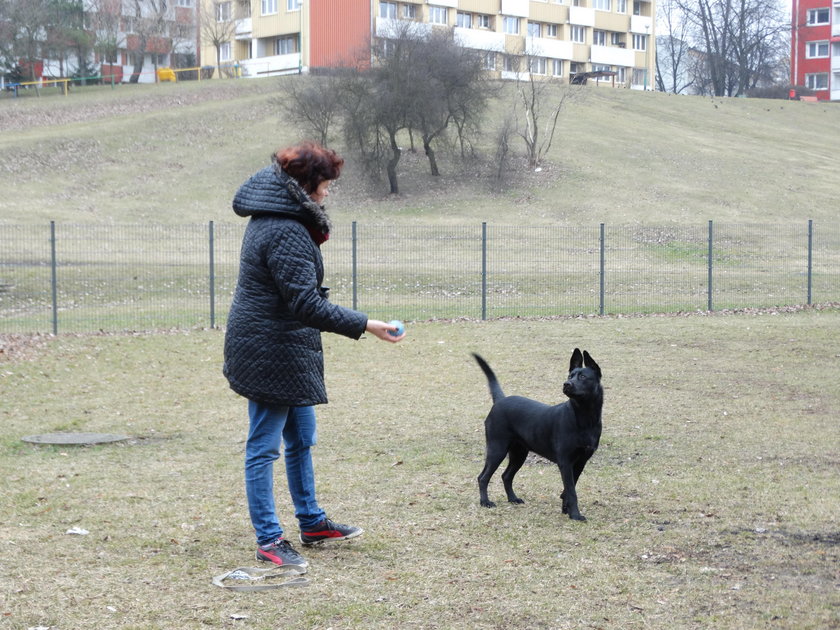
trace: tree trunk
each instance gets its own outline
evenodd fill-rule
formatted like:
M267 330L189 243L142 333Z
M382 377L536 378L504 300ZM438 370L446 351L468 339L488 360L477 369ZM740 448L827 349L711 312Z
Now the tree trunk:
M423 136L423 142L424 150L429 162L431 174L433 176L439 176L440 174L436 160L435 153L430 143L430 140Z
M390 194L399 194L397 174L397 166L401 157L401 150L398 145L396 139L395 134L391 132L390 139L391 151L392 155L387 164L387 173L390 186Z

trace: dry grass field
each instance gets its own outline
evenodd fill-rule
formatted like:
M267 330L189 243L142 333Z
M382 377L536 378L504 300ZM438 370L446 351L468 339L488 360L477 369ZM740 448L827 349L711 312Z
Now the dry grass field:
M0 335L0 630L260 628L357 629L812 629L840 628L840 387L840 308L825 306L703 314L410 322L408 339L397 346L325 336L330 404L319 408L318 483L321 502L336 520L364 526L365 536L338 546L307 550L309 586L252 593L230 593L211 584L212 576L255 563L242 477L246 408L221 377L221 330L195 330L122 334ZM351 160L328 206L339 231L349 226L504 225L595 229L602 223L691 231L713 219L718 225L836 223L840 171L832 160L840 140L840 108L822 104L746 99L704 99L594 88L563 112L557 139L541 172L517 172L500 193L490 180L494 119L470 165L443 158L444 176L431 179L420 155L404 154L400 196L367 187ZM293 77L270 80L80 89L68 96L0 98L0 221L10 227L48 224L198 226L234 220L229 204L236 187L277 149L300 135L281 119L277 102ZM506 392L562 403L561 384L574 346L588 350L603 368L606 393L603 442L578 483L584 524L560 514L561 477L554 466L533 458L516 478L523 505L506 504L498 474L491 482L492 510L479 507L476 478L483 464L483 420L491 403L485 379L468 353L479 352L492 364ZM51 432L123 433L129 441L93 447L32 445L21 438ZM297 532L279 474L277 503L290 534Z
M401 195L388 195L386 186L369 189L348 152L348 166L329 201L335 222L477 224L483 221L504 225L700 224L712 219L718 223L836 221L836 191L840 185L840 172L832 160L840 139L840 108L827 104L758 99L714 99L591 87L563 111L547 162L539 173L512 172L502 193L494 192L494 140L501 116L513 106L509 92L490 109L474 158L466 164L454 162L441 150L442 177L432 178L422 153L405 152L400 165ZM279 105L291 82L309 79L294 76L254 81L223 81L134 86L80 88L67 97L42 90L42 98L0 98L0 173L4 174L0 221L31 223L205 223L236 220L228 205L237 186L253 171L267 164L272 150L298 140L302 132L284 120ZM345 152L337 136L336 149Z
M1 519L0 628L104 628L360 628L626 628L838 628L840 453L837 335L840 310L799 311L680 316L438 322L411 325L405 342L397 346L325 336L330 404L319 408L319 443L315 451L321 502L337 520L362 525L367 533L356 541L309 551L309 587L234 594L211 585L213 575L255 563L242 481L245 406L227 387L220 373L221 333L217 331L28 339L0 338L0 472L4 479ZM483 462L483 419L490 405L485 379L468 354L477 350L491 362L507 392L561 402L560 386L574 346L588 349L604 369L606 394L603 442L578 483L585 523L572 522L560 513L560 478L555 466L534 459L516 479L523 506L506 504L498 475L490 483L497 509L479 508L475 479ZM129 442L95 447L55 447L24 444L22 436L59 431L125 433ZM293 536L297 532L280 474L277 493L282 518Z

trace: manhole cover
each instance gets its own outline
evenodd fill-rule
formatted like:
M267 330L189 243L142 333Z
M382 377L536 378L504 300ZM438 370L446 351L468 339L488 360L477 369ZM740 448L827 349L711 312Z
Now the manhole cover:
M26 436L21 439L25 442L35 444L58 445L88 445L117 442L129 439L130 436L115 434L93 433L74 433L65 432L61 433L54 433Z

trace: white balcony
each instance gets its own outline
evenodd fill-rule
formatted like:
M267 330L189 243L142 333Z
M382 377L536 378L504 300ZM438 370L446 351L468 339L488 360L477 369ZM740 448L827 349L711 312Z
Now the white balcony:
M375 36L383 39L395 38L404 32L423 37L428 36L432 28L432 24L388 18L377 17L375 27Z
M525 53L531 56L543 57L555 59L572 59L573 55L573 45L571 41L567 41L548 38L544 38L526 37L526 42Z
M574 25L594 27L595 23L595 10L590 8L571 6L569 9L569 22Z
M529 14L529 0L502 0L501 5L501 13L508 16L521 17L527 18ZM438 0L434 0L434 4L438 4Z
M460 45L466 48L502 52L505 48L505 34L487 30L455 27L454 32L454 37L456 42Z
M508 71L502 70L499 77L503 80L509 80L530 81L530 73L526 72Z
M299 53L294 53L290 54L261 57L240 61L242 76L251 78L264 77L272 75L296 73L300 70L301 57Z
M617 47L597 46L592 45L590 51L591 62L594 64L604 64L614 66L630 67L634 66L635 60L635 51Z
M632 15L630 22L630 30L632 33L643 34L648 34L652 28L652 19L649 17Z
M235 28L235 38L239 40L250 39L252 32L252 18L244 18L236 21Z

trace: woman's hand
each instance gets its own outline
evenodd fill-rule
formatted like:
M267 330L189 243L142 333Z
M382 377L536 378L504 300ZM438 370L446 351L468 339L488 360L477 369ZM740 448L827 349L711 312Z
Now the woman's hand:
M366 326L366 332L370 333L375 336L384 341L395 343L400 342L406 335L405 331L404 333L398 336L394 336L390 333L399 330L394 326L385 322L377 320L369 319Z

